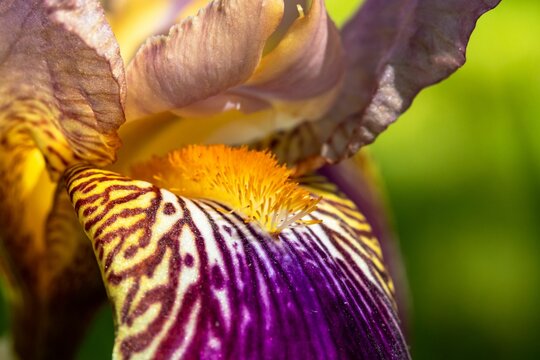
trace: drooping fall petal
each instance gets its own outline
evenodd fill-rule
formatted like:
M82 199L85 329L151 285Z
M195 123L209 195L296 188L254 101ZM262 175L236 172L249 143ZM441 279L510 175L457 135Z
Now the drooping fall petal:
M266 42L278 25L283 13L283 0L259 0L253 1L231 0L217 0L209 3L197 16L190 18L171 28L169 35L151 38L138 52L127 70L129 87L128 106L128 117L132 118L182 107L207 98L231 87L239 85L249 78L259 62Z
M79 270L96 279L95 265L85 255L89 250L87 237L76 225L76 217L68 211L55 182L67 167L79 161L108 165L113 159L118 142L115 131L123 121L124 74L117 45L97 1L68 0L62 1L49 0L41 1L12 0L0 2L0 220L1 260L8 286L9 301L12 308L15 346L21 358L72 358L78 339L74 339L84 331L85 322L103 293L98 281L90 283L75 273ZM71 323L75 312L82 321ZM88 295L95 290L98 296ZM89 305L77 308L77 304Z
M309 217L322 220L322 224L284 229L277 238L270 236L253 223L248 223L223 205L211 201L186 199L146 182L133 180L111 172L78 166L66 174L68 191L82 225L91 239L115 312L117 332L114 354L115 358L229 358L240 359L311 358L330 359L334 358L399 359L408 358L408 351L399 328L393 296L393 286L382 262L381 249L368 224L352 203L323 182L313 184L312 190L323 197L318 208Z
M24 150L2 154L2 167L0 177L4 183L0 184L0 235L2 250L1 262L3 283L11 315L11 338L15 352L20 359L69 359L73 357L93 313L106 298L88 239L80 227L62 185L58 191L49 180L44 168L43 160L35 162L32 155L25 157ZM32 167L42 164L36 169L39 176L27 185Z
M337 164L328 165L318 170L318 173L322 175L333 184L351 200L365 217L372 228L373 233L379 241L384 254L387 268L395 283L395 295L400 317L404 324L403 328L407 329L407 323L410 298L408 292L408 283L403 262L401 258L398 239L389 216L391 212L385 201L385 193L382 180L375 163L366 148L365 148L356 155Z
M272 147L281 159L291 164L298 164L301 171L318 166L325 162L333 163L352 155L362 146L371 142L410 106L413 99L420 90L447 77L464 63L467 42L478 18L486 11L496 6L499 0L482 1L478 0L367 0L360 10L342 30L343 45L346 50L347 66L344 89L333 109L329 111L327 116L316 122L307 122L289 131L284 131L269 137L256 146L263 148Z
M76 353L89 324L97 309L106 302L106 296L99 274L99 269L94 259L90 242L77 221L63 185L59 185L52 210L46 221L45 228L40 230L45 232L44 249L38 253L33 249L27 248L33 244L20 244L17 250L6 245L12 268L19 271L14 277L19 277L19 283L12 284L10 289L17 297L10 298L13 346L19 359L72 359Z

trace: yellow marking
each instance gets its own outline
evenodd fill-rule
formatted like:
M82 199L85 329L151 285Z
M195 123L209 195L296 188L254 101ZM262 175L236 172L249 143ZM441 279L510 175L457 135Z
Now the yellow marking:
M363 220L359 220L360 214L359 212L356 216L350 216L355 214L351 212L345 212L333 205L326 202L323 203L319 204L319 208L323 211L327 212L335 216L352 228L358 231L366 231L371 232L371 228L369 224Z
M370 237L361 236L361 241L365 244L370 248L376 253L378 257L382 259L383 256L382 251L377 238L375 237L370 238Z
M222 145L203 146L199 145L193 145L171 152L163 157L155 157L149 161L139 164L132 169L134 177L152 182L158 186L169 189L179 195L190 198L209 199L224 203L245 216L247 221L256 221L271 234L277 234L287 227L297 224L307 224L301 220L315 209L320 199L312 197L309 192L291 180L292 171L279 164L273 155L268 152L261 152L240 148L233 148Z
M379 258L376 257L371 254L367 254L367 255L371 261L378 271L382 272L386 272L385 266L384 265Z
M395 300L393 296L394 293L392 281L390 279L389 282L384 281L380 274L376 271L374 273L376 278L377 278L379 284L381 285L382 289L388 297L388 298L392 300L392 306L397 307Z
M297 8L299 16L299 19L301 19L305 17L305 13L303 7L299 4L297 4Z

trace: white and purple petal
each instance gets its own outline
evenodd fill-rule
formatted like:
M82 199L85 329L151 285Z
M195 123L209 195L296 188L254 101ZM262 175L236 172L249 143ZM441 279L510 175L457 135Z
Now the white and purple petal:
M324 197L317 210L310 215L313 219L322 220L322 224L285 229L276 239L222 205L211 201L185 199L145 182L132 180L110 172L81 167L67 173L67 188L82 225L91 239L115 313L117 332L114 354L116 358L220 358L241 359L320 358L407 359L409 355L400 327L393 295L393 284L383 264L381 248L369 225L353 204L338 193L319 187L312 190Z

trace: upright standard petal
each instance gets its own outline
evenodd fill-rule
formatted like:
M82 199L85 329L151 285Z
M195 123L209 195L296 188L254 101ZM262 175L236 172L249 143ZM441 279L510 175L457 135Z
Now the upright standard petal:
M131 85L128 106L129 119L138 120L129 123L123 128L122 137L126 146L121 151L119 169L129 160L126 154L136 154L139 160L157 153L161 154L187 144L206 143L246 144L279 130L294 128L298 123L317 120L331 108L340 92L343 80L344 58L339 32L327 14L323 0L311 1L285 1L284 16L280 19L278 29L261 37L255 36L248 26L237 29L248 32L231 39L228 21L213 25L212 12L217 2L183 25L179 25L184 31L174 30L163 42L169 50L154 54L148 50L162 41L154 39L143 48L128 68L128 78ZM235 45L228 44L231 40L241 44L236 38L258 43L258 47L235 48L241 51L257 50L253 53L235 54L223 60L223 49L234 49ZM217 76L228 78L227 72L241 70L236 81L210 81ZM166 110L171 112L139 119L139 115ZM165 83L163 91L156 91L146 84ZM149 108L130 111L144 102L148 103ZM213 66L211 75L207 76L206 66ZM234 5L233 1L222 1L230 7ZM164 91L170 100L161 100ZM139 66L143 61L148 71ZM201 60L198 53L208 57ZM261 13L260 16L279 16ZM178 41L185 37L184 44ZM150 131L153 137L145 135Z
M271 132L284 127L290 128L300 121L319 119L333 104L341 88L344 69L344 60L339 31L329 17L323 0L312 1L309 7L305 1L285 1L285 15L276 31L268 41L265 47L265 54L249 79L242 85L230 88L218 95L174 112L181 115L202 116L234 109L244 113L249 113L267 108L274 110L274 118L275 127L270 129Z
M124 61L129 62L138 49L149 36L163 34L181 18L184 12L194 3L199 3L202 1L192 0L102 0L108 20L119 44Z
M323 182L314 185L312 191L324 197L310 218L323 223L286 229L277 237L270 236L253 223L249 223L223 205L212 201L186 199L146 182L132 180L111 172L79 167L68 172L66 176L69 194L84 229L91 238L114 309L117 331L114 358L223 358L246 359L307 358L316 359L352 358L375 359L408 359L408 352L399 326L393 296L393 286L383 264L380 246L369 225L351 202Z
M343 74L343 52L338 30L328 15L323 0L313 0L310 6L302 10L302 14L295 20L276 46L264 56L255 72L244 86L246 92L252 91L255 93L259 92L270 98L289 100L309 99L335 88L341 82Z
M369 143L409 107L413 99L420 90L447 77L464 63L467 42L479 16L498 4L499 0L482 1L475 0L367 0L360 10L342 30L342 40L346 50L347 66L344 89L334 108L321 121L305 123L292 130L278 133L257 144L256 147L270 147L286 162L299 165L299 172L327 162L333 163L352 155L362 146Z
M128 104L128 118L134 118L145 115L183 107L217 94L224 90L241 84L248 79L258 64L267 40L277 27L283 14L283 0L255 0L251 1L233 0L217 0L211 2L196 15L171 28L169 35L151 38L138 52L127 70L129 87Z

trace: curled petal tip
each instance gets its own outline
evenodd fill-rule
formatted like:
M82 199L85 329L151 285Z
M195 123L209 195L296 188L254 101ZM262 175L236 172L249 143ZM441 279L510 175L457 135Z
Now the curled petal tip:
M304 123L290 130L285 130L270 136L255 146L260 147L271 147L283 161L302 167L302 162L318 157L329 163L335 163L355 154L359 148L372 142L408 108L419 91L447 77L459 68L465 62L465 52L468 40L479 16L497 5L500 1L438 0L399 0L389 1L367 0L356 14L342 29L341 35L346 54L347 65L344 88L335 105L320 121Z

